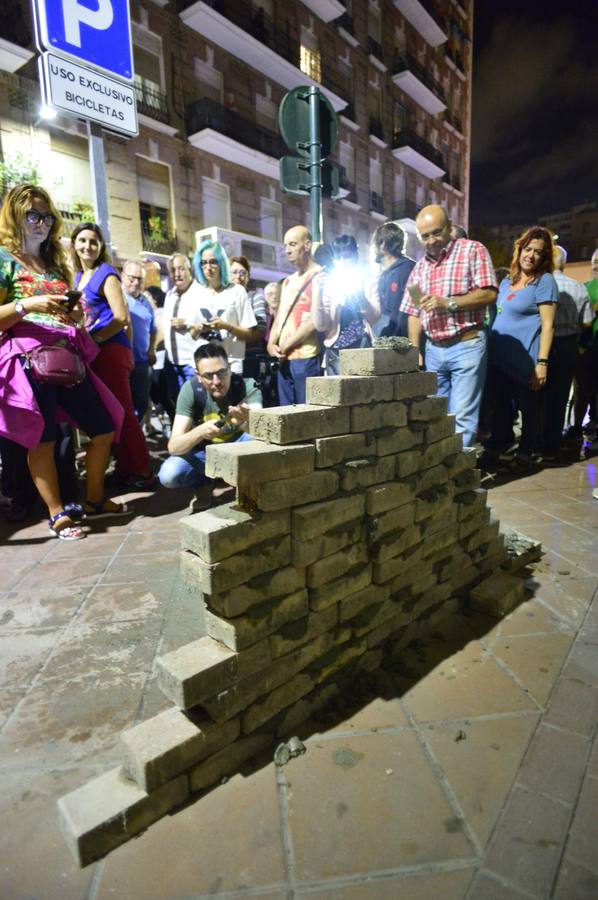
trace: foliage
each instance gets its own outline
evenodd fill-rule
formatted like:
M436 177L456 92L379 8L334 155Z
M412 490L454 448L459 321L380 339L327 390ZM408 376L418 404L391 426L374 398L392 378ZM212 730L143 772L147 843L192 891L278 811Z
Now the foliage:
M0 182L3 194L12 188L20 184L27 183L36 185L40 184L41 177L39 169L39 162L25 157L22 153L18 153L8 156L4 160L0 161Z
M78 216L82 222L90 222L95 223L95 212L93 206L89 201L78 198L73 202L72 208L72 212Z
M472 240L476 240L482 243L488 250L490 254L495 268L503 267L510 268L513 248L505 245L496 238L488 228L482 226L472 229L469 236Z

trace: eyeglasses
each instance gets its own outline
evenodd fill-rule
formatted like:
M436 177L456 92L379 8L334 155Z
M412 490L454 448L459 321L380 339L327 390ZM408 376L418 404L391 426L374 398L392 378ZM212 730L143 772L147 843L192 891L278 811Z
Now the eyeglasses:
M426 242L431 238L436 238L441 237L447 226L443 226L435 229L429 232L419 233L419 237L422 242Z
M144 276L134 276L130 274L125 272L124 275L130 280L141 282L144 280Z
M217 378L219 380L223 380L229 372L229 367L224 367L212 373L208 373L202 374L203 373L198 373L202 379L208 381L212 381Z
M43 222L44 226L50 229L56 221L56 217L51 214L42 214L33 209L28 209L25 214L25 218L28 223L32 225L36 225Z
M215 259L210 259L206 260L202 260L200 264L201 268L210 267L219 267L219 262Z

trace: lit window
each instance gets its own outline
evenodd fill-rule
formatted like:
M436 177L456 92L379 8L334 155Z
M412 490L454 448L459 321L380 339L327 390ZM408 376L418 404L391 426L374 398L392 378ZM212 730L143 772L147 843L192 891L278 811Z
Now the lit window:
M317 82L321 82L322 78L322 71L321 56L318 41L310 31L302 27L301 32L300 63L301 71Z

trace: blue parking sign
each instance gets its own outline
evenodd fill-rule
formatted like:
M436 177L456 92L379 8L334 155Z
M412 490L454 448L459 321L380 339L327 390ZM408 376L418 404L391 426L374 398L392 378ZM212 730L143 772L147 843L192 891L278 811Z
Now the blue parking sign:
M50 50L95 67L123 79L131 81L134 75L129 7L128 0L33 0L37 45L40 50Z

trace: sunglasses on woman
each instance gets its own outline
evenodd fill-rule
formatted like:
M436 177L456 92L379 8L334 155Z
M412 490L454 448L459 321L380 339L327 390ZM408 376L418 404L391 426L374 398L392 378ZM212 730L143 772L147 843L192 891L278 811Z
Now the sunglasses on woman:
M25 214L25 218L28 224L35 225L43 222L44 226L51 228L56 221L56 217L51 214L42 214L33 209L28 209Z

